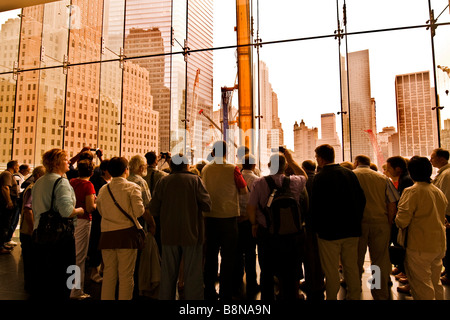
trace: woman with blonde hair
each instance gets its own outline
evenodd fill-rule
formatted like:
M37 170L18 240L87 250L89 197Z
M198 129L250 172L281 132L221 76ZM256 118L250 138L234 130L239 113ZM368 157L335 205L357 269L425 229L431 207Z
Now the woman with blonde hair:
M73 278L74 270L69 267L75 265L75 241L73 236L58 241L54 244L43 244L33 241L33 269L32 296L41 299L69 299L73 283L69 279L76 279L76 271ZM46 170L46 174L36 181L32 190L32 210L34 217L33 233L35 234L39 225L41 214L48 211L53 203L53 209L58 212L62 218L66 218L73 219L73 224L76 225L78 215L84 214L84 208L75 208L76 200L74 191L68 180L64 177L69 168L69 156L65 150L55 148L45 152L42 159L42 163ZM54 188L54 195L52 200L52 192Z

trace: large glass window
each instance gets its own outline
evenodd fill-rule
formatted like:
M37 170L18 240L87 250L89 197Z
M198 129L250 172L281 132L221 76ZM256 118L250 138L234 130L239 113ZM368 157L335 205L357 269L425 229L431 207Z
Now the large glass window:
M232 151L229 160L234 161L236 146L248 145L264 171L271 151L281 144L294 151L297 162L314 158L314 149L318 144L327 143L335 146L337 162L350 161L358 154L367 154L380 167L388 157L398 154L407 157L415 155L429 156L435 147L450 148L450 14L448 0L357 1L353 0L320 1L208 0L63 0L0 13L0 167L12 159L35 166L40 164L43 152L54 147L64 148L73 156L85 146L103 149L106 158L119 155L127 157L148 152L184 152L193 164L207 157L213 140L227 139ZM243 133L239 128L252 129Z

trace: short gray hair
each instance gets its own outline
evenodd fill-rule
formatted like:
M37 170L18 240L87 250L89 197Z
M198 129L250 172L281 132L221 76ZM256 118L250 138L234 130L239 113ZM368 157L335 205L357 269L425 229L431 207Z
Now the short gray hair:
M139 170L140 166L145 165L146 167L147 163L146 158L141 155L136 155L132 157L129 162L130 173L132 173L136 174Z

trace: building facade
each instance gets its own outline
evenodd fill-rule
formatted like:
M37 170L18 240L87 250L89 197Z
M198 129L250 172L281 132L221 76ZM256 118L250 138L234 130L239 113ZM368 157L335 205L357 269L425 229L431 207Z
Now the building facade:
M375 99L371 98L370 76L369 49L361 51L353 52L348 53L348 62L346 66L344 57L341 59L342 101L343 121L344 143L344 156L346 161L353 161L354 157L361 154L369 156L372 160L377 158L368 132L372 132L376 135L376 118Z
M397 126L399 137L399 141L400 155L408 158L416 155L423 156L429 156L434 148L438 145L436 116L432 106L435 106L435 100L430 81L430 71L424 71L406 74L397 75L395 79L397 120Z
M318 128L308 128L302 119L299 125L296 121L293 128L294 136L294 158L298 163L302 163L305 160L315 160L315 153L314 151L316 147L318 139Z
M339 163L343 161L343 157L342 148L336 129L336 114L332 113L321 114L321 139L317 140L317 145L328 144L334 148L335 152L335 163Z

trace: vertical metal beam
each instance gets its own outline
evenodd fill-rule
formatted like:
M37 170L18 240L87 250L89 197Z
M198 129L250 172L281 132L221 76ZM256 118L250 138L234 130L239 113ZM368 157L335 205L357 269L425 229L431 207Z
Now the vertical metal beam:
M238 90L239 112L239 127L244 133L253 128L253 74L252 70L253 66L252 58L251 19L249 0L236 0L236 16L237 50L238 76ZM245 137L240 137L246 141L241 141L241 145L245 145L251 150L253 149L252 142L247 136Z

